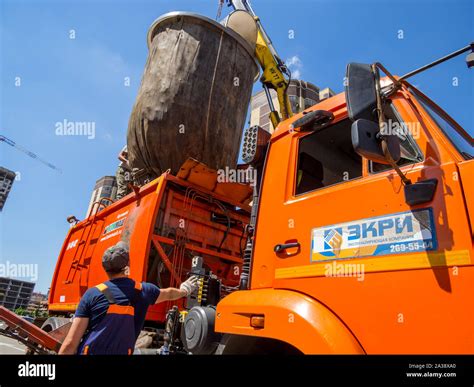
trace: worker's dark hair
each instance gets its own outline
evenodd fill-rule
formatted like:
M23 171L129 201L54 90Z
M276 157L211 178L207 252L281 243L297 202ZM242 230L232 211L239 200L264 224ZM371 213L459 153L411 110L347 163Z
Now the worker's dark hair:
M105 271L110 274L118 274L124 271L126 267L130 265L129 256L128 246L125 242L120 242L115 245L107 249L104 253L102 260L102 265Z

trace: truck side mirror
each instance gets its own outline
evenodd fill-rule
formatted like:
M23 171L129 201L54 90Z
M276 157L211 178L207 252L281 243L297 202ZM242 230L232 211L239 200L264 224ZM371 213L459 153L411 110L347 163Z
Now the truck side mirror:
M348 63L346 71L346 81L345 92L348 115L351 120L355 121L359 119L363 119L377 122L377 100L376 95L377 91L376 84L376 77L372 69L371 65L367 64L353 63Z
M356 153L372 161L382 164L390 164L385 156L382 148L381 139L382 134L380 132L378 123L365 119L359 119L352 123L351 130L352 143ZM392 133L384 135L386 139L389 151L392 158L396 163L400 158L400 143L396 134L390 134Z

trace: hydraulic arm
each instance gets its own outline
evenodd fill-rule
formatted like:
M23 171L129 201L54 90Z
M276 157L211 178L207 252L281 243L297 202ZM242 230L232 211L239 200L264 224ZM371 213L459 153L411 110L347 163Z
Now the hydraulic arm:
M255 14L247 0L228 0L228 5L233 7L236 10L242 10L247 12L254 17L258 28L258 32L255 53L257 59L263 71L261 81L267 97L270 108L270 119L274 128L275 128L281 120L285 120L293 115L287 91L291 77L290 71L279 57L270 39L266 33L260 20ZM275 109L270 92L270 88L276 91L279 104L280 113ZM287 75L289 79L284 76Z

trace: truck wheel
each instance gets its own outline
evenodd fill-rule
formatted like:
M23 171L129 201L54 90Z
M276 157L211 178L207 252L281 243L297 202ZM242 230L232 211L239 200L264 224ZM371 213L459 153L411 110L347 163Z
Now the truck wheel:
M49 318L45 320L41 327L41 329L47 332L50 332L68 323L70 320L69 318L53 317L49 317ZM35 355L38 353L33 350L29 348L28 347L25 353L27 355Z
M54 331L67 324L70 323L71 319L70 318L58 317L49 317L49 318L45 320L41 327L41 329L49 333L50 332ZM62 341L67 333L69 329L69 328L60 333L56 331L56 339ZM29 350L30 354L34 351Z
M41 327L44 331L49 332L50 332L57 329L62 326L70 322L70 318L56 317L49 317L43 324Z

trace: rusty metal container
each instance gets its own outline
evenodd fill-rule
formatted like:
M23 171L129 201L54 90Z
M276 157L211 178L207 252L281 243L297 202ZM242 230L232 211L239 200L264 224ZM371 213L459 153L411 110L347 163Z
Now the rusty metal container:
M187 158L192 157L215 169L236 167L240 142L251 94L253 82L257 79L259 72L252 48L239 34L211 19L196 14L181 12L174 12L163 15L154 22L148 32L149 53L138 94L129 121L127 136L129 160L135 176L152 178L169 169L175 174Z

